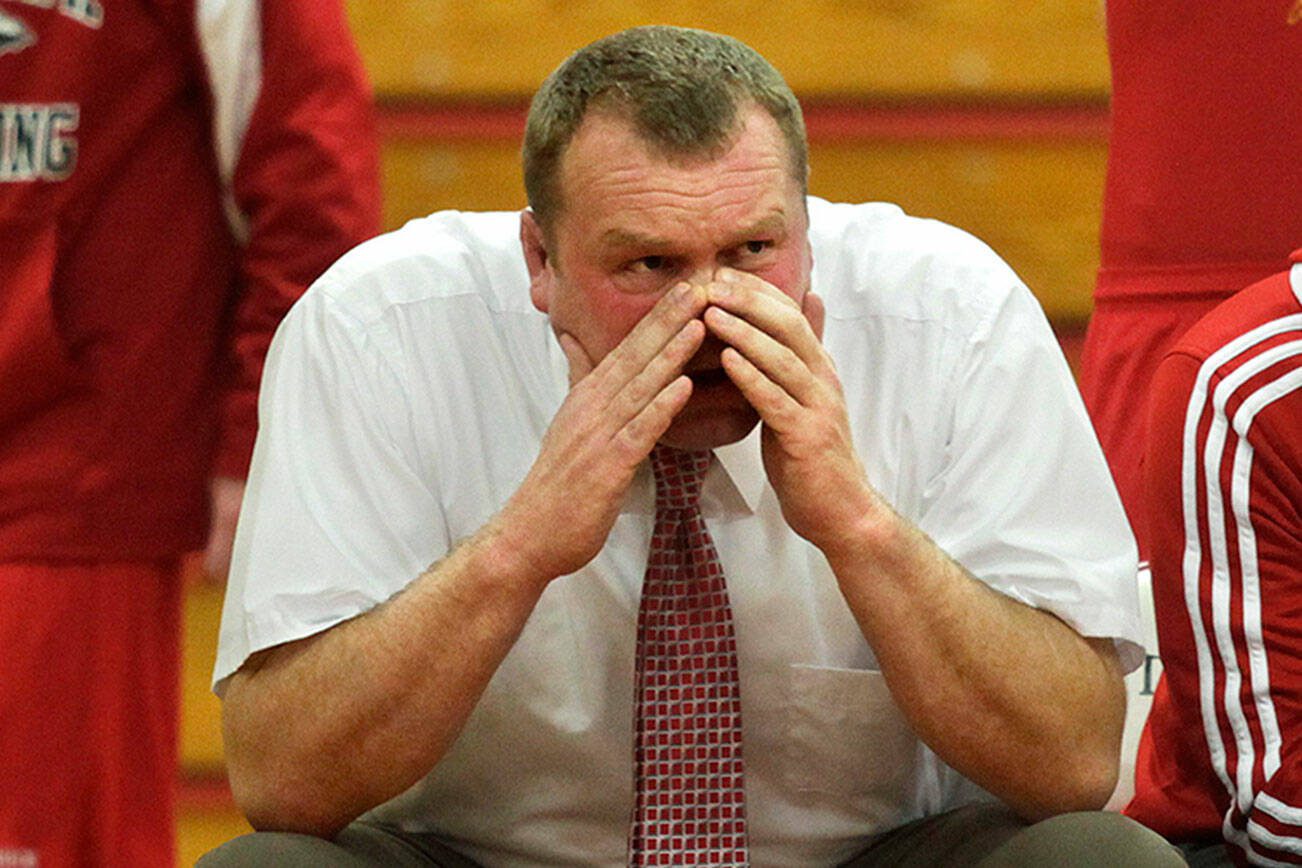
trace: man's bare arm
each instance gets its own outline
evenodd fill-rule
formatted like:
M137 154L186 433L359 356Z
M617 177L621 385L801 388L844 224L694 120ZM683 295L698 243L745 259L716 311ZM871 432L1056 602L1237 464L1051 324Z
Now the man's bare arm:
M725 369L761 415L763 460L789 526L823 551L899 705L917 733L941 758L1031 819L1073 809L1101 807L1113 788L1124 712L1124 688L1111 641L1087 640L1050 614L1025 606L992 590L967 573L915 527L896 514L873 489L852 444L842 388L821 342L822 302L810 292L801 305L755 276L724 270L712 287L704 320L712 332L731 346L722 356Z
M1029 607L987 587L952 560L918 529L900 518L882 516L864 523L857 543L829 554L829 561L850 607L875 653L887 684L920 738L957 770L1000 797L1026 818L1035 820L1061 812L1101 808L1114 788L1126 702L1120 666L1111 640L1084 638L1050 613Z
M670 292L596 368L572 337L559 336L570 363L572 387L543 440L539 456L514 496L489 524L383 605L312 637L269 649L251 657L226 685L223 708L228 767L235 797L255 827L331 835L364 811L400 793L432 769L449 748L549 582L585 566L602 548L637 468L691 394L691 381L680 372L703 341L704 288L683 285Z
M314 636L255 653L230 679L223 697L223 724L229 775L234 796L254 828L332 836L356 816L408 788L437 763L455 739L496 668L513 644L549 579L520 561L500 526L489 525L383 605Z

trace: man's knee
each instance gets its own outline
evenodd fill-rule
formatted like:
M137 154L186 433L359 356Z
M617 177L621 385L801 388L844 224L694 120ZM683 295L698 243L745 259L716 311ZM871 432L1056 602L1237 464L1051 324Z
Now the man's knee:
M251 866L273 865L286 868L362 868L368 863L330 841L309 835L274 832L257 832L235 838L202 857L196 864L196 868L247 868Z
M993 851L978 864L983 868L1012 868L1016 866L1060 865L1075 868L1109 868L1120 865L1148 868L1186 865L1179 851L1158 834L1121 814L1101 811L1089 811L1059 815L1029 826Z
M409 833L381 824L359 820L346 827L332 841L301 834L267 832L250 834L234 839L200 859L197 868L236 868L268 865L313 868L478 868L475 863L452 849L441 839L433 834Z

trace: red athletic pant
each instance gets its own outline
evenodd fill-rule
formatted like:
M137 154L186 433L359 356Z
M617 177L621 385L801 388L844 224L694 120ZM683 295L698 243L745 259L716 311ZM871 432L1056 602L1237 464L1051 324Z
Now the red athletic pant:
M181 590L176 564L133 563L113 564L0 563L0 865L60 868L67 866L174 866L174 802L177 760L177 721Z

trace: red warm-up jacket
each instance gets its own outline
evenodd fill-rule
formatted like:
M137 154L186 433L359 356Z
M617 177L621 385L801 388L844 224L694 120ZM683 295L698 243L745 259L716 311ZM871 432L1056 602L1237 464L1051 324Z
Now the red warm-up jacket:
M255 432L256 392L266 346L286 309L336 257L380 228L377 152L370 92L340 7L334 0L231 0L0 0L0 559L130 559L168 557L202 543L209 476L244 474Z

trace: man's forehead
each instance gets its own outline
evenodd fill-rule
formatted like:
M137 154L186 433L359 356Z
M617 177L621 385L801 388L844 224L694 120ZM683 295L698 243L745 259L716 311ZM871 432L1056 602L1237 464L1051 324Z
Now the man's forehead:
M801 189L791 176L785 141L771 116L755 105L722 148L698 152L669 154L640 135L631 122L617 114L599 112L588 117L567 148L560 167L562 197L567 206L579 199L596 195L604 203L610 195L642 197L641 207L657 202L693 208L694 203L714 204L729 211L729 222L742 229L773 230L790 221L790 194L800 197ZM589 200L587 213L580 215L596 237L608 236L613 244L626 240L647 240L656 233L642 221L624 223L617 214L594 214Z

